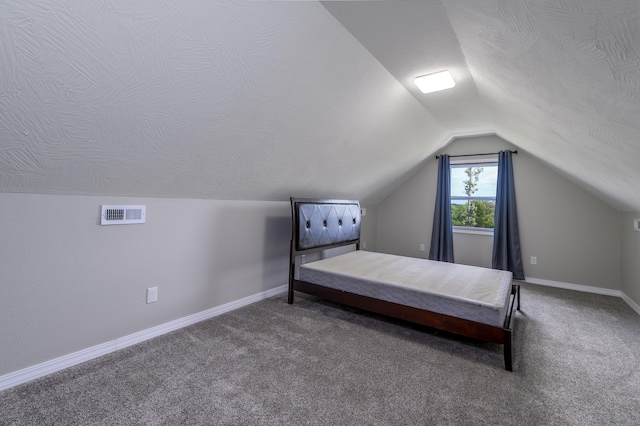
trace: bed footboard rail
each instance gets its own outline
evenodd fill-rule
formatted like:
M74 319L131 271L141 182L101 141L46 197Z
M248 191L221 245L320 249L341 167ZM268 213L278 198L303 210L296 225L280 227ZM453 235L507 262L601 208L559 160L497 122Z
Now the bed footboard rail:
M514 348L513 344L514 320L514 306L518 312L520 309L520 284L512 284L509 308L506 313L504 326L503 330L504 332L503 345L505 369L509 371L513 371L513 354Z

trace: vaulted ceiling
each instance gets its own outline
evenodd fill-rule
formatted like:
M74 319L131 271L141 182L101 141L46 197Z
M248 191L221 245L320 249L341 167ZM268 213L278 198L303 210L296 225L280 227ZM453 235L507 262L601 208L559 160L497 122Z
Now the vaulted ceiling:
M265 200L286 200L290 196L354 197L371 204L381 201L453 137L494 132L531 154L620 210L640 211L640 21L640 3L636 0L534 0L356 1L305 2L170 1L0 0L0 192ZM453 89L428 95L420 94L413 84L414 77L448 68L458 84Z

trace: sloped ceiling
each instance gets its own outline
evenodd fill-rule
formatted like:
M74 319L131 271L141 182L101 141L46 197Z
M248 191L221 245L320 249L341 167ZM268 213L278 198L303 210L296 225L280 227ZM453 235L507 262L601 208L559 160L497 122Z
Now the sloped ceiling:
M525 150L620 210L638 210L640 206L640 113L640 3L636 0L564 0L532 1L452 0L448 1L355 2L324 2L326 6L383 65L442 123L454 134L485 127ZM440 92L437 96L421 95L413 85L413 77L441 70L448 67L462 87Z
M0 192L11 192L259 200L286 200L290 196L354 197L372 205L382 200L455 135L495 132L620 209L640 211L640 27L640 5L636 0L490 1L308 2L168 1L0 0ZM453 90L422 96L413 86L413 77L446 68L451 71L458 84Z

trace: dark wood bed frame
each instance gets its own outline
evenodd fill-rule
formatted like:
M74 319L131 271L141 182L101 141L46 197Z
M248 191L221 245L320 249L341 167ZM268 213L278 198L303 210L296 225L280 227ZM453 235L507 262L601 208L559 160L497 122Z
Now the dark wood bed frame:
M520 310L520 285L512 284L509 304L502 327L477 322L356 294L303 281L296 278L296 262L297 256L355 244L356 251L360 249L360 203L355 200L341 200L298 198L291 198L292 220L292 235L290 251L290 263L288 297L289 305L294 302L294 291L298 291L340 304L430 327L452 333L484 341L503 345L505 370L513 371L513 329L514 321L513 308ZM301 246L301 224L299 220L299 209L302 204L320 206L325 210L332 205L357 207L357 217L338 218L341 227L344 219L352 219L351 224L355 227L349 238L321 238L317 244L307 242ZM324 227L330 226L326 217L321 219ZM305 228L310 228L310 221L306 220Z

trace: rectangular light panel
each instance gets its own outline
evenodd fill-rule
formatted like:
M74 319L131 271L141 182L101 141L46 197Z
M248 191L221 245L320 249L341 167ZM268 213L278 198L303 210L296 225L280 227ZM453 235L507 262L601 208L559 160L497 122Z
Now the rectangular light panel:
M447 70L435 73L418 77L415 80L416 86L420 89L422 93L430 93L451 88L455 86L455 82L449 72Z

